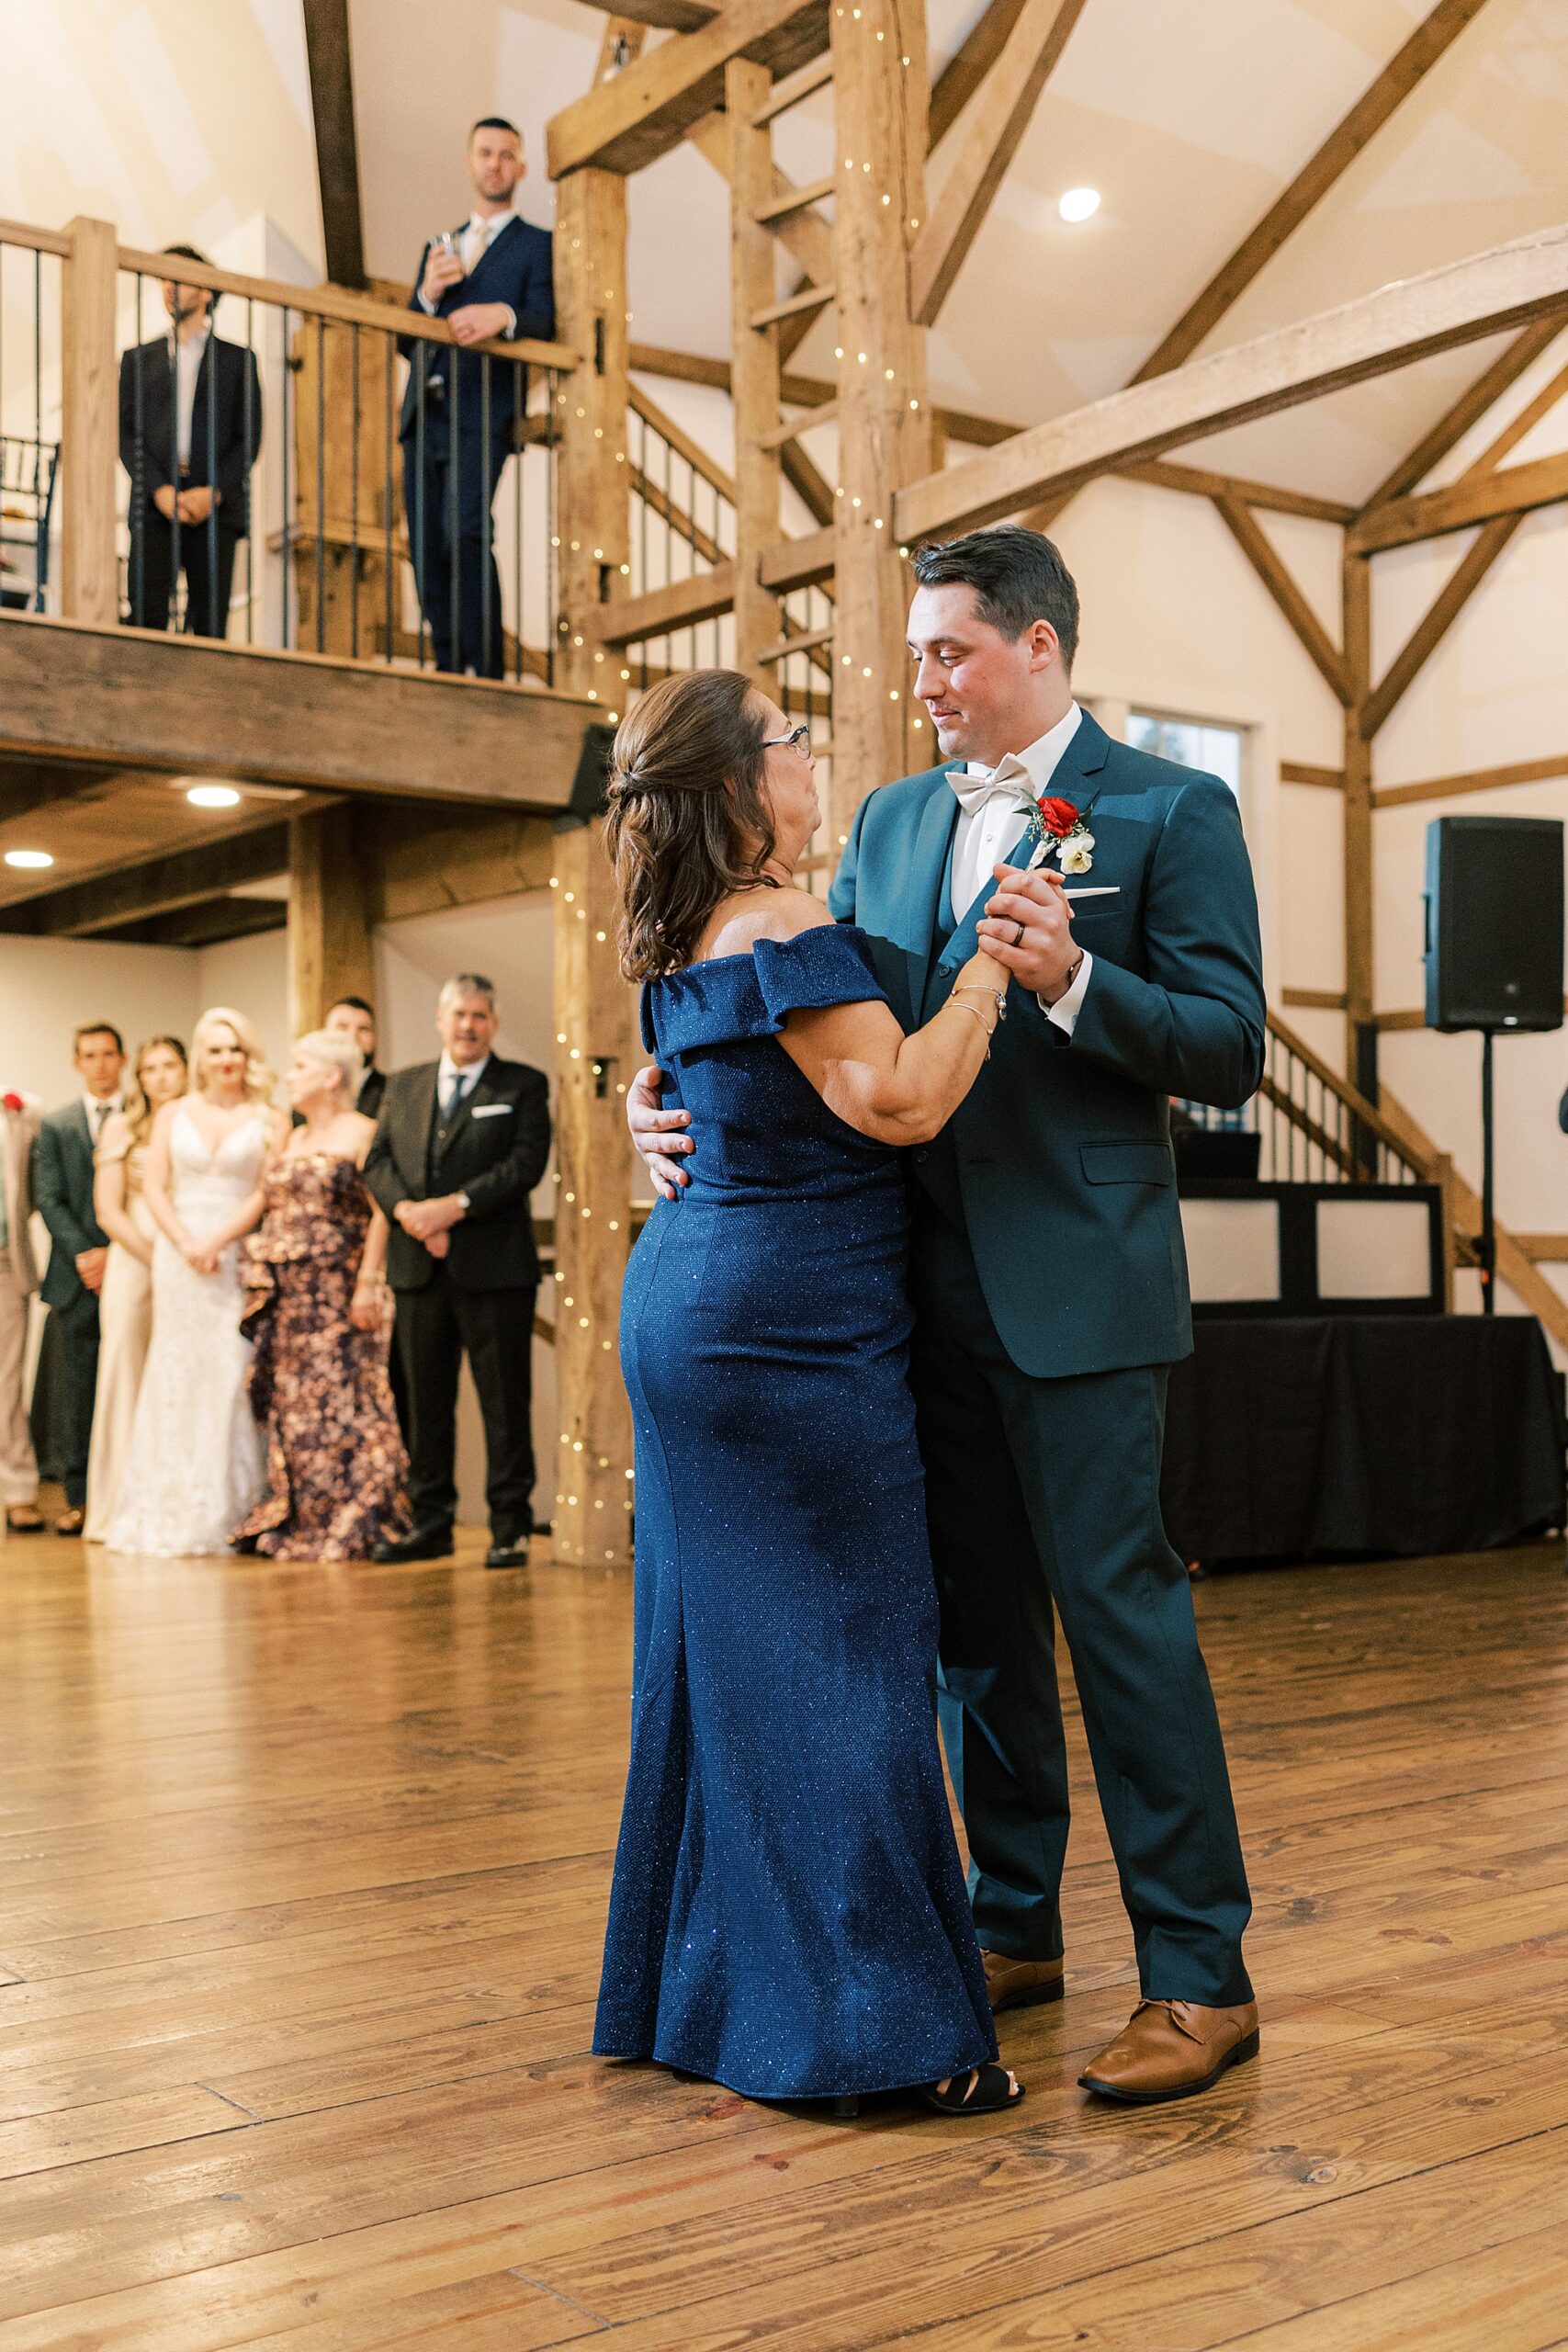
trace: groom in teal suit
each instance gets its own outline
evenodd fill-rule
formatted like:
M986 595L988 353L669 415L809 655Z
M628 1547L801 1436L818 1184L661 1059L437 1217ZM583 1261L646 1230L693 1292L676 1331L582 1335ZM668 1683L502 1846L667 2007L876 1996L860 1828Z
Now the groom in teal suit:
M946 1130L915 1153L912 1373L942 1609L942 1717L972 1857L972 1899L996 2006L1055 1997L1063 1981L1059 1894L1068 1825L1067 1772L1055 1667L1054 1615L1059 1615L1077 1682L1094 1770L1137 1951L1143 2002L1128 2028L1086 2071L1085 2085L1110 2096L1149 2100L1197 2089L1257 2047L1257 2015L1240 1947L1250 1904L1220 1732L1184 1571L1162 1528L1158 1484L1168 1367L1192 1346L1185 1259L1168 1129L1170 1096L1238 1106L1258 1090L1266 1016L1255 893L1235 800L1222 782L1115 743L1070 695L1078 600L1052 543L1013 526L919 551L908 633L944 764L872 793L861 806L829 899L833 913L863 928L895 1010L911 1029L931 1018L978 938L1015 976L989 1062Z
M1221 781L1115 743L1071 697L1077 594L1053 544L1016 526L918 550L908 639L943 763L872 792L861 806L829 900L834 915L863 928L895 1012L910 1031L933 1016L978 939L1014 976L988 1062L946 1129L912 1154L913 1386L942 1612L940 1697L943 1736L969 1840L974 1914L994 2009L1059 1999L1064 1980L1060 1893L1068 1827L1068 1776L1055 1670L1055 1619L1070 1654L1101 1804L1134 1934L1142 1997L1127 2028L1085 2069L1085 2087L1123 2101L1154 2101L1199 2091L1258 2049L1258 2017L1240 1945L1251 1908L1218 1719L1198 1642L1189 1581L1161 1524L1159 1482L1168 1368L1192 1347L1187 1273L1169 1135L1170 1096L1235 1107L1256 1092L1263 1069L1265 1011L1255 891L1235 800ZM660 1150L682 1150L647 1096L629 1114L657 1177L676 1174Z

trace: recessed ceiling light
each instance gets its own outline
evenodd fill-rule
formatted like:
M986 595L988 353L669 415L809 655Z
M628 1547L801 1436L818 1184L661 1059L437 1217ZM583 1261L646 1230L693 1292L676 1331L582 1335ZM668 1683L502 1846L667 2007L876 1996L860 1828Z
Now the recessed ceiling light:
M228 808L240 805L242 794L232 786L218 784L195 786L187 790L186 798L191 805L205 808Z
M26 870L42 870L52 866L55 861L51 854L42 850L15 849L5 853L5 863L10 867Z
M1101 200L1099 191L1091 187L1083 187L1069 189L1063 194L1058 202L1058 212L1063 220L1071 223L1082 222L1091 217L1099 208Z

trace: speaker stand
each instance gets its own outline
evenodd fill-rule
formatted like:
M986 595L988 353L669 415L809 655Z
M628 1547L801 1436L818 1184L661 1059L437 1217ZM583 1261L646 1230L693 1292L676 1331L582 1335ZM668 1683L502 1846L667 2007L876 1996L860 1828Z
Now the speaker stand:
M1495 1314L1495 1297L1494 1031L1490 1027L1482 1032L1483 1218L1478 1248L1483 1315Z

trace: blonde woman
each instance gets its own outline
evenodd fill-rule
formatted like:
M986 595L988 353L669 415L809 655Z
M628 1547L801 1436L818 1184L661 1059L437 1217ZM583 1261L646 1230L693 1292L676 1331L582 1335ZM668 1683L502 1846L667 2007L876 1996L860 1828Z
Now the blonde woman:
M109 1525L130 1446L136 1403L152 1334L152 1254L156 1232L142 1191L152 1123L159 1108L186 1092L188 1057L181 1039L157 1035L138 1047L125 1111L110 1114L95 1155L94 1215L110 1240L99 1301L100 1344L88 1472L88 1495L85 1541L102 1544Z
M262 1170L288 1132L284 1114L269 1107L274 1080L251 1024L236 1011L221 1006L204 1012L192 1036L190 1093L160 1108L152 1124L144 1182L145 1201L157 1229L152 1254L152 1331L120 1492L105 1541L113 1551L165 1556L220 1552L261 1490L264 1476L260 1439L246 1395L251 1346L240 1329L242 1295L238 1244L258 1224L263 1210Z
M361 1172L376 1123L355 1109L365 1073L364 1058L352 1037L322 1030L299 1038L286 1078L290 1106L299 1122L264 1174L265 1215L247 1249L245 1323L254 1347L250 1377L251 1406L264 1433L267 1489L231 1538L234 1548L280 1558L366 1559L378 1542L400 1539L409 1525L404 1491L407 1468L388 1371L387 1219L366 1191Z

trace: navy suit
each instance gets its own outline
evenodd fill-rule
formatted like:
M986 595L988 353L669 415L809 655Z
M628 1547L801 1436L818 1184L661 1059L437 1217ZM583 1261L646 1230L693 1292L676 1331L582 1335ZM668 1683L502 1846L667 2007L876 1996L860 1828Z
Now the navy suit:
M516 363L409 336L400 345L411 364L399 427L404 451L405 512L420 595L437 668L500 678L504 665L499 579L492 554L491 501L511 447L513 421L526 409L526 369ZM515 216L490 244L469 275L446 290L436 306L437 317L470 304L502 302L513 309L518 339L550 340L555 333L551 235ZM423 251L408 307L420 311L418 295L430 249Z
M40 1291L61 1334L65 1406L63 1481L68 1509L84 1509L99 1350L99 1299L81 1280L74 1260L86 1250L106 1248L109 1239L96 1222L94 1203L95 1147L85 1106L79 1099L44 1116L34 1148L33 1200L51 1235L51 1248Z
M1221 782L1115 743L1085 714L1053 777L1052 792L1093 808L1094 862L1081 887L1115 886L1115 895L1081 900L1073 929L1094 966L1071 1037L1016 986L978 1081L940 1136L913 1153L915 1334L911 1367L942 1615L941 1702L943 1733L969 1838L976 1921L983 1945L1020 1958L1050 1959L1062 1953L1059 1894L1068 1826L1067 1773L1055 1665L1055 1614L1062 1620L1145 1996L1224 2005L1250 1997L1240 1942L1250 1907L1219 1725L1197 1638L1187 1575L1162 1530L1158 1494L1167 1368L1191 1348L1186 1267L1168 1130L1169 1095L1235 1106L1255 1092L1262 1071L1265 1009L1254 885L1235 799ZM955 926L949 907L957 803L943 766L874 791L859 809L829 904L868 933L880 978L908 1029L932 1017L974 947L989 883Z

